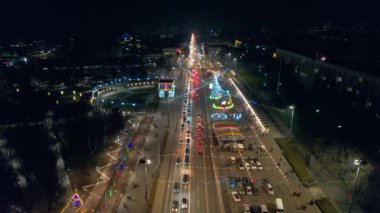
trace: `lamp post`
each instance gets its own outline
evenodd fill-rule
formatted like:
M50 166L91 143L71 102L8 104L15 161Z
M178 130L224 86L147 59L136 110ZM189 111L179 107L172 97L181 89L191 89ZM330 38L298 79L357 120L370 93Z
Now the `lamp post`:
M148 186L147 181L147 169L146 165L151 163L151 161L145 157L143 158L141 158L139 162L141 163L139 164L144 164L145 181L145 197L144 197L146 201L146 203L147 209L148 207L148 188L147 184ZM148 209L147 210L148 213Z
M294 116L295 105L291 105L288 107L292 110L291 115L290 125L289 132L292 133L293 120Z
M354 165L358 167L357 168L355 179L354 187L353 187L351 199L348 211L348 213L350 213L352 208L354 197L355 192L357 184L358 178L360 171L361 166L363 165L363 166L367 164L367 161L362 159L355 159L354 161Z

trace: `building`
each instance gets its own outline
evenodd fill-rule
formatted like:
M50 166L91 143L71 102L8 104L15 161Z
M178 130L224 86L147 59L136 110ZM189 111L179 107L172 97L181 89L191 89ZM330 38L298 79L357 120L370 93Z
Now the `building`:
M221 46L208 46L205 48L205 52L207 56L207 57L211 63L213 63L220 62L223 50L223 47Z
M282 49L277 49L273 56L285 65L290 66L297 78L307 90L311 90L323 88L331 88L333 93L345 94L353 98L358 105L366 109L373 109L378 112L380 111L380 78L376 76L362 72L346 68L317 59L312 58Z
M170 79L160 79L158 83L158 92L159 98L172 97L170 98L174 97L175 93L175 81Z
M142 52L143 46L142 48L142 43L141 38L137 35L133 35L128 33L124 33L122 36L120 43L122 54L122 56L132 56L130 55L136 56L140 56Z
M163 54L168 64L168 65L173 66L177 63L177 59L179 52L177 47L165 47L167 48L163 48Z

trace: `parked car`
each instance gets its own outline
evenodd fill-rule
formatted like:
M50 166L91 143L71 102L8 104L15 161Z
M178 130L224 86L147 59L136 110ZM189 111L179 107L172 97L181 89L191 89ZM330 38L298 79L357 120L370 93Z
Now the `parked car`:
M256 170L257 169L256 164L253 159L252 161L251 159L250 164L252 170Z
M248 149L249 151L253 151L253 145L252 144L248 144Z
M232 192L231 193L233 198L235 202L241 202L241 198L239 194L237 193L239 192L234 191Z
M268 207L264 204L262 204L261 207L261 213L269 213Z
M250 209L248 205L243 205L243 213L251 213Z
M274 195L274 191L272 185L269 183L267 183L264 185L266 190L269 195Z
M246 170L250 170L250 164L248 162L244 162L244 166Z
M249 185L249 181L247 177L242 177L242 183L244 186L248 186Z
M237 184L235 178L233 177L229 177L229 187L231 188L235 188Z
M263 170L263 167L260 161L256 161L256 165L258 170Z
M244 170L244 164L242 163L239 164L239 169L242 170Z
M246 189L247 196L248 195L252 195L253 194L251 186L247 186Z

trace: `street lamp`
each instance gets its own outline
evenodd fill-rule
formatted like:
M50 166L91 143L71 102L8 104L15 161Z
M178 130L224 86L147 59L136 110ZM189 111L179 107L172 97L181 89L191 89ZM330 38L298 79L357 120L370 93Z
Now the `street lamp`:
M352 191L352 195L348 211L348 213L350 213L352 208L354 198L354 194L356 189L358 178L360 171L360 169L363 164L364 167L367 163L367 161L362 159L355 159L354 161L354 165L357 166L357 170L355 180L354 186Z
M294 115L295 105L291 105L288 107L292 110L291 114L291 118L289 131L291 134L292 130L293 122Z
M146 165L149 164L151 164L151 161L145 157L143 158L141 158L139 162L140 164L144 164L145 180L145 195L146 205L148 205L148 194L147 179L147 169Z

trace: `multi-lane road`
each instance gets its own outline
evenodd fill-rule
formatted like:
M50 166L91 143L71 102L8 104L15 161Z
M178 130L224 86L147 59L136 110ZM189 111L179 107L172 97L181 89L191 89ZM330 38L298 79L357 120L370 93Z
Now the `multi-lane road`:
M207 64L193 54L191 62L182 67L182 75L175 75L177 97L169 101L170 126L165 129L168 133L165 149L162 153L161 169L152 212L241 212L245 206L260 205L265 204L272 213L275 209L275 198L282 198L285 210L293 212L298 211L299 206L307 203L312 197L309 190L302 186L282 155L281 151L270 136L261 136L253 126L248 110L241 93L233 82L237 80L220 76L222 88L230 91L233 96L233 101L236 109L242 111L243 119L238 124L246 138L244 143L245 149L235 152L224 150L222 144L217 144L212 135L212 125L211 114L217 111L211 107L213 101L209 99L210 91L208 84L211 80L210 75L200 64ZM235 186L230 185L231 180L240 181L246 178L254 191L253 196L245 190L241 191L241 202L235 202L232 197L231 192L240 190ZM230 157L241 159L242 163L252 164L252 158L254 163L260 162L261 167L244 166L240 167L239 163L230 163ZM305 212L319 212L318 208L314 205L307 208ZM270 193L264 180L269 181L273 189ZM197 53L196 46L192 43L191 53ZM301 196L293 196L293 192L300 192ZM252 146L248 151L247 146ZM188 181L184 176L188 176Z

